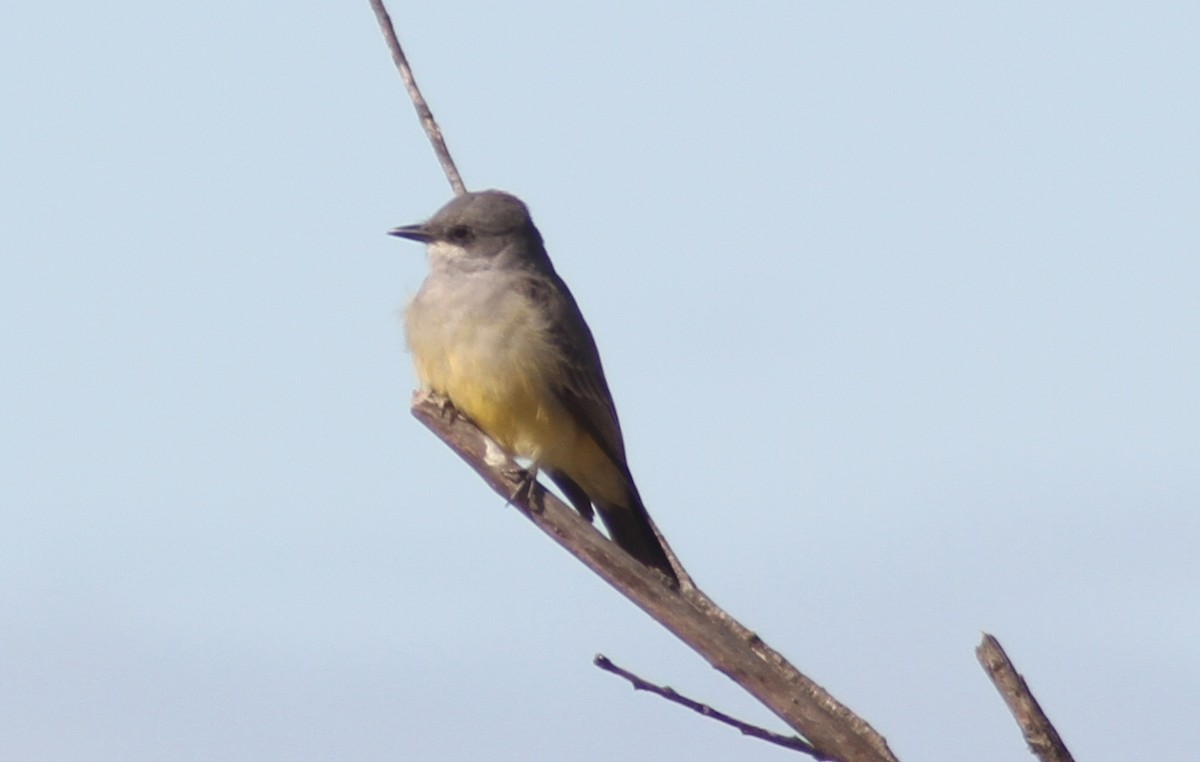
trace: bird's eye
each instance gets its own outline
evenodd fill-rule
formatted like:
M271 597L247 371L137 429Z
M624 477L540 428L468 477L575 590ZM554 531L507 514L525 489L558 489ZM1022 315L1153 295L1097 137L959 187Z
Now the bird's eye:
M456 225L448 230L447 237L450 242L457 244L465 244L470 242L474 237L473 231L467 225Z

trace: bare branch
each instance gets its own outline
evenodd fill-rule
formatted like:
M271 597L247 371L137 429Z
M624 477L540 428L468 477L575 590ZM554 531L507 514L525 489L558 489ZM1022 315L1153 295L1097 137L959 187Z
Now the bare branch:
M666 686L660 686L650 682L616 665L604 655L598 654L592 662L599 668L622 677L631 683L634 689L650 692L738 730L743 734L786 748L810 755L819 760L827 760L809 744L797 736L784 736L736 719L707 705L695 701Z
M1074 762L1073 758L1054 727L1046 716L1023 678L1017 671L998 641L992 635L984 633L982 641L976 650L977 658L992 680L1017 722L1032 753L1042 762Z
M467 192L465 186L447 147L439 126L419 89L406 57L396 35L390 16L381 0L369 0L395 64L400 73L411 100L455 195L461 195Z
M682 584L678 590L670 588L664 576L637 562L549 492L536 484L523 489L524 471L445 399L419 394L414 397L413 414L465 460L493 488L539 528L643 610L762 703L811 743L818 756L841 762L897 762L883 737L750 631L718 607L697 588Z

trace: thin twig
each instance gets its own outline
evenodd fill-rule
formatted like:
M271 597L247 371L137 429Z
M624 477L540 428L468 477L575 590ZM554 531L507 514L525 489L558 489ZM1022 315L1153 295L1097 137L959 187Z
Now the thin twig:
M1017 671L998 641L992 635L984 633L982 641L976 650L977 658L992 680L1017 722L1032 753L1042 762L1073 762L1073 757L1034 697L1025 681Z
M447 147L440 128L420 91L394 29L390 16L385 8L382 0L369 0L388 46L395 64L400 73L415 109L454 193L459 196L467 192L465 186Z
M680 694L670 687L656 685L616 665L604 655L598 653L592 662L599 668L624 678L631 683L635 690L642 690L653 693L705 716L730 726L746 735L786 748L807 754L819 760L828 760L807 742L797 736L785 736L739 720Z

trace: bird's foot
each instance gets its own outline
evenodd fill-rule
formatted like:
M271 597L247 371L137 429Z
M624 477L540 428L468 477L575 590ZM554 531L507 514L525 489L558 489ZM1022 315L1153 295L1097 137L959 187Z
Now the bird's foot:
M506 504L528 509L539 514L544 508L541 499L541 493L536 491L538 470L536 465L526 469L516 466L508 466L502 469L506 476L517 484Z

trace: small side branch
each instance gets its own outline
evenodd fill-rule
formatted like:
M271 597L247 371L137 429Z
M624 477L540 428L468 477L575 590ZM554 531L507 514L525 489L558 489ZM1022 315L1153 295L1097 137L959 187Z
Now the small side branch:
M466 189L443 137L442 132L420 90L395 32L390 16L381 0L369 0L396 66L399 71L415 109L455 195L466 194Z
M1017 722L1032 753L1042 762L1074 762L1073 757L1034 697L1025 681L1017 671L998 641L992 635L984 633L982 641L976 650L977 658L995 685Z
M616 665L604 655L598 654L592 662L601 669L621 677L630 682L635 690L642 690L653 693L705 716L732 727L745 735L809 755L821 761L830 759L821 755L815 748L797 736L785 736L739 720L680 694L670 687L656 685Z

